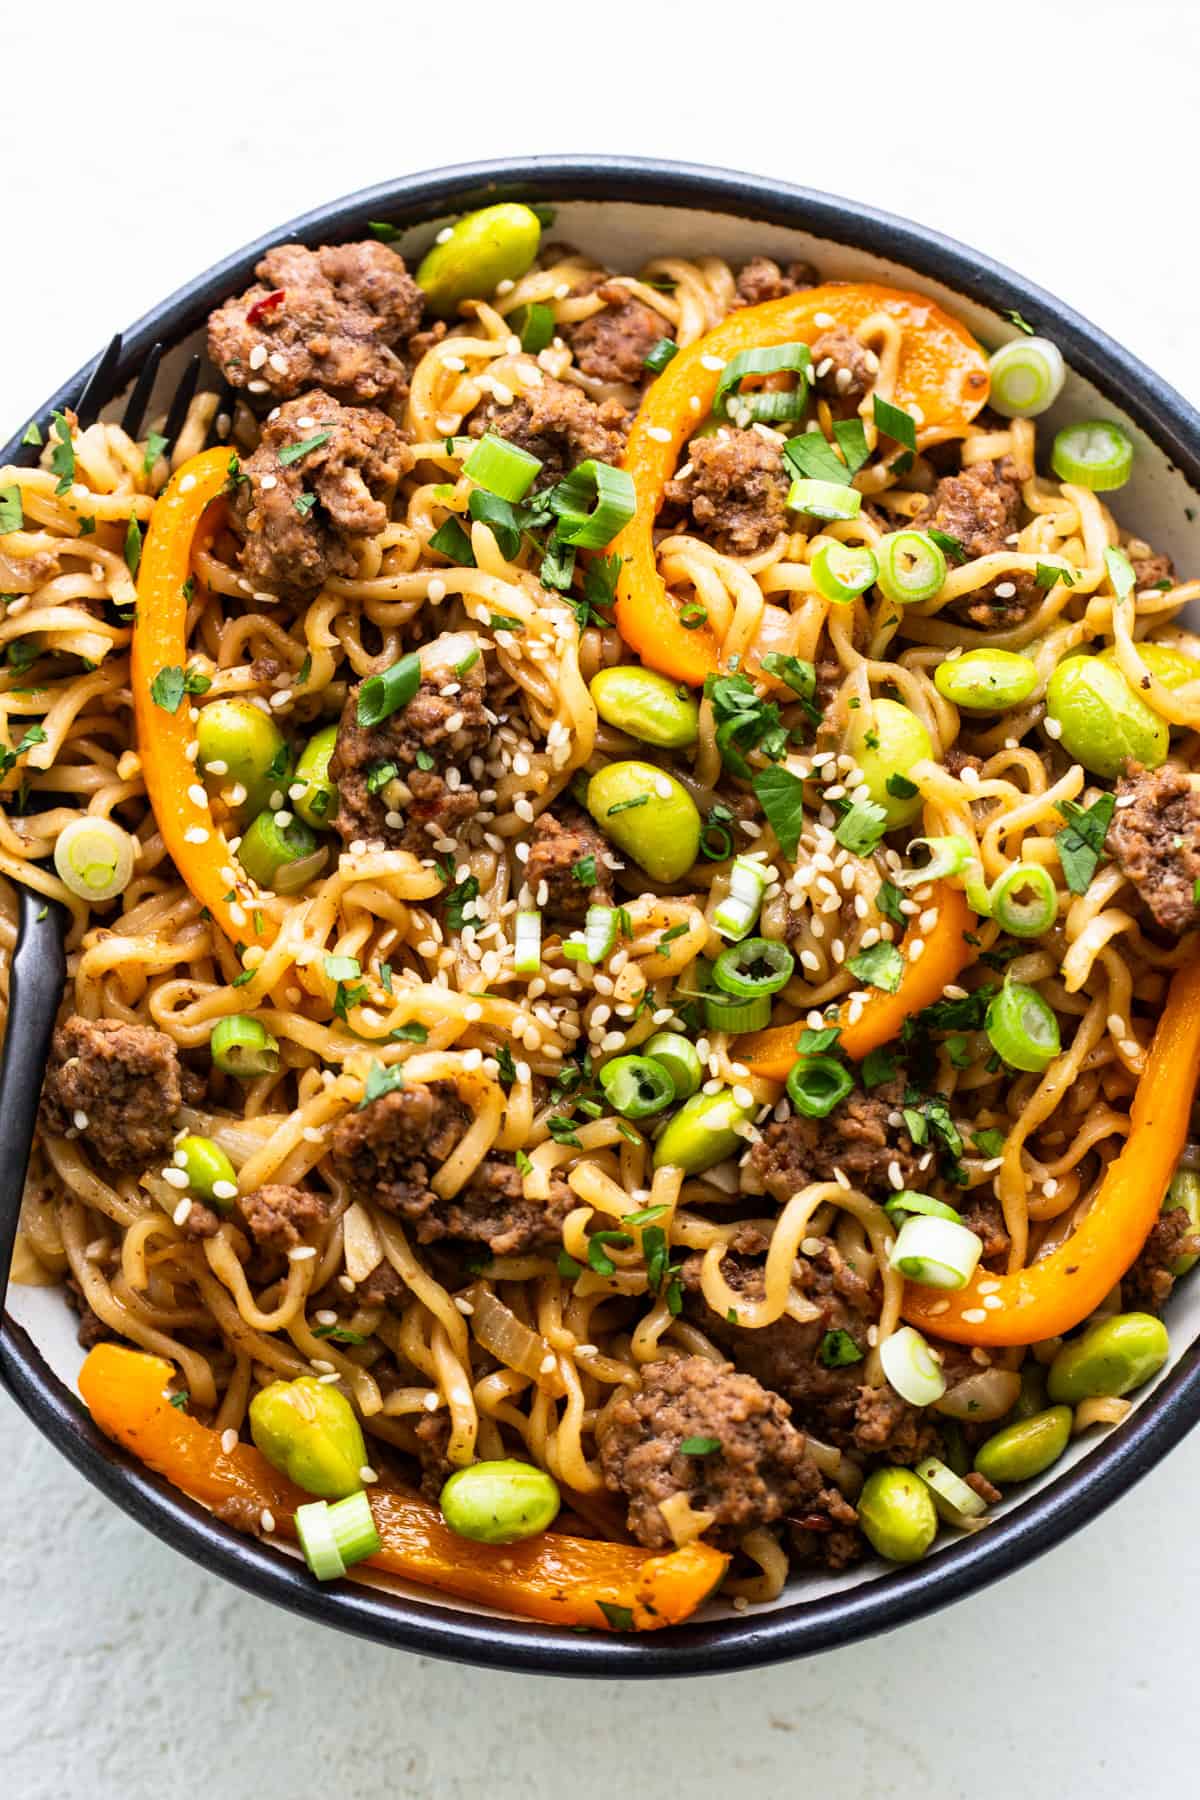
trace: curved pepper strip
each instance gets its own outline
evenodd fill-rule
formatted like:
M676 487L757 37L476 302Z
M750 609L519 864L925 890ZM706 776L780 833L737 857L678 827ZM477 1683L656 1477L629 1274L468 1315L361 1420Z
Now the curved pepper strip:
M151 683L163 668L186 668L188 656L186 637L187 596L185 592L203 513L226 489L231 452L226 448L202 451L180 467L157 499L142 552L137 581L137 611L132 644L132 678L138 749L150 804L168 853L191 893L207 908L231 942L245 942L251 933L246 921L230 915L228 868L235 862L206 800L200 805L190 791L198 785L195 766L185 754L195 735L186 694L174 714L155 703ZM269 920L253 941L266 944L270 931ZM199 843L187 834L207 833Z
M893 994L874 989L853 1024L848 1021L848 1007L842 1006L839 1046L856 1062L897 1036L906 1019L940 998L945 988L977 955L966 937L974 917L961 890L945 882L936 884L934 902L938 916L933 929L926 933L911 925L901 947L904 951L918 936L924 947L918 961L906 960L900 986ZM806 1021L799 1019L787 1025L772 1027L736 1040L731 1055L749 1068L753 1077L785 1081L798 1057L797 1043Z
M1028 1267L1001 1277L981 1270L967 1287L952 1294L907 1283L903 1311L906 1319L937 1337L971 1345L996 1346L1027 1345L1063 1334L1087 1318L1131 1267L1159 1213L1163 1197L1186 1141L1200 1055L1200 964L1183 966L1174 977L1131 1108L1131 1129L1121 1151L1108 1168L1091 1208L1065 1243Z
M741 350L814 339L832 323L851 330L881 310L896 318L904 331L893 400L904 409L919 406L924 428L965 426L988 399L989 381L987 358L965 327L924 295L873 283L829 283L732 313L711 332L676 355L648 391L634 420L622 464L633 478L638 510L610 547L622 560L616 615L619 633L649 667L697 686L718 667L717 642L710 629L687 630L658 573L652 534L666 484L676 467L684 444L711 410L723 363Z
M729 1557L699 1541L669 1554L653 1555L637 1547L549 1533L507 1546L488 1546L460 1538L446 1527L439 1509L413 1495L374 1487L368 1498L383 1548L368 1563L388 1573L509 1612L565 1626L649 1631L681 1623L709 1596L724 1575ZM166 1360L107 1342L89 1352L79 1376L80 1391L97 1426L154 1470L205 1505L238 1498L273 1514L277 1532L295 1538L294 1512L312 1498L281 1474L252 1446L240 1443L230 1452L222 1450L220 1436L172 1404L164 1388L175 1372Z

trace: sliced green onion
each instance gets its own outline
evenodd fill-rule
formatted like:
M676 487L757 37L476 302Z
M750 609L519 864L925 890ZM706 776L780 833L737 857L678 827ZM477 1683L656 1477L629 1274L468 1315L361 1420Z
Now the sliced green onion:
M985 1030L994 1049L1009 1066L1028 1072L1041 1073L1060 1052L1061 1044L1059 1025L1055 1013L1037 990L1023 983L1008 981L989 1003L985 1019Z
M282 893L298 892L323 867L327 857L327 851L319 847L316 836L302 820L293 817L286 826L280 826L274 813L268 810L257 815L240 840L238 858L247 874L261 886Z
M714 396L712 407L713 416L719 419L730 419L740 427L756 422L775 422L798 419L803 415L808 393L808 372L811 365L811 353L807 344L799 342L769 347L758 347L737 352L725 365ZM746 376L772 375L782 372L796 373L796 385L791 390L742 392L741 385Z
M330 1521L337 1546L343 1562L348 1567L379 1552L381 1548L381 1541L374 1521L366 1491L361 1489L329 1505Z
M1065 370L1062 356L1056 345L1044 338L1029 336L1009 342L990 357L991 386L989 404L1005 417L1034 417L1048 410L1060 394L1065 381Z
M1065 428L1055 436L1051 453L1051 467L1060 480L1082 486L1094 491L1112 491L1127 483L1132 470L1134 451L1132 442L1120 427L1108 421L1089 421Z
M249 1078L277 1072L280 1061L278 1042L257 1018L245 1015L234 1015L219 1020L213 1029L210 1039L210 1052L214 1065L225 1073L242 1078Z
M844 484L813 479L793 480L785 502L788 508L825 520L844 521L856 518L861 509L862 495L858 490Z
M912 1405L922 1407L932 1405L945 1393L947 1384L942 1368L924 1337L911 1326L903 1326L886 1338L879 1346L879 1356L883 1371L890 1385L901 1397Z
M665 1067L673 1082L677 1101L687 1099L699 1090L703 1076L703 1067L698 1051L687 1038L677 1033L661 1032L651 1037L644 1047L645 1055Z
M930 1489L939 1515L949 1524L964 1527L971 1521L980 1517L986 1510L986 1503L966 1482L943 1462L934 1457L928 1457L915 1465L915 1472Z
M966 837L957 834L939 837L923 837L910 841L907 847L908 855L921 847L929 852L927 860L918 867L903 870L893 876L894 883L904 889L915 887L963 873L976 861L974 847Z
M760 937L744 939L721 952L713 965L713 978L717 987L739 999L751 999L779 991L791 977L795 964L793 953L781 942Z
M720 935L734 941L744 937L752 928L757 919L767 884L767 878L762 864L748 857L738 856L731 867L729 890L714 912L713 925ZM710 826L706 830L723 828Z
M648 1056L630 1055L618 1057L599 1070L599 1082L613 1109L623 1117L637 1119L652 1116L670 1105L676 1096L673 1079L666 1065Z
M364 680L359 690L356 719L359 727L372 728L408 704L416 693L421 681L421 666L419 656L410 652L386 670Z
M928 1216L945 1219L961 1224L961 1215L953 1208L933 1196L912 1190L904 1189L893 1194L884 1204L884 1210L895 1223L901 1223L905 1217L912 1215Z
M800 1057L789 1073L786 1085L788 1094L797 1112L808 1118L824 1118L853 1090L853 1078L843 1064L830 1057Z
M921 1285L957 1291L968 1284L980 1259L982 1244L978 1236L961 1224L933 1217L916 1215L909 1217L901 1227L891 1251L891 1264L907 1278Z
M678 345L670 338L664 336L655 343L644 358L644 366L654 374L659 374L678 353Z
M734 1034L762 1029L769 1022L771 1009L770 997L764 995L748 1000L738 1001L724 995L708 994L703 1001L708 1028Z
M581 548L603 549L634 515L636 508L636 495L632 476L626 471L593 458L581 464L553 489L548 497L551 508L558 516L556 534L562 540Z
M348 1567L378 1552L381 1544L365 1491L360 1490L333 1504L320 1500L297 1508L294 1516L299 1541L310 1570L321 1580L335 1579L345 1574Z
M540 968L542 936L542 917L540 911L526 910L517 912L514 939L514 969L521 974L536 974Z
M131 836L112 820L102 816L86 816L70 822L58 836L54 850L56 872L74 895L94 903L104 903L124 892L132 877L137 848Z
M940 591L946 576L946 561L940 546L927 533L913 529L906 529L884 535L876 547L878 563L878 584L887 599L897 605L915 604L931 599Z
M602 904L588 907L583 934L576 933L562 943L563 953L569 960L597 964L603 961L611 952L616 940L618 921L616 909Z
M1018 862L997 880L990 893L991 915L1004 931L1018 937L1038 937L1049 931L1057 916L1057 891L1053 880L1046 868L1031 862Z
M515 503L523 499L543 466L540 460L518 446L492 433L485 433L463 464L463 472L484 489L504 500Z
M536 302L521 307L511 315L508 321L520 339L522 351L531 354L536 354L549 346L555 334L555 322L553 309L547 304Z
M811 560L810 566L817 590L826 599L836 604L850 604L875 582L878 574L878 564L872 551L865 547L849 546L833 541L822 543Z

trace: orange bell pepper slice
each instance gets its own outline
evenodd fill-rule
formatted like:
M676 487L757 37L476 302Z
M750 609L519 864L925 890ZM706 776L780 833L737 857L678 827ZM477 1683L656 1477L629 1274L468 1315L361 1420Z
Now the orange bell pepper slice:
M168 854L192 894L205 906L231 942L269 941L270 921L255 935L241 906L242 919L231 913L229 869L237 864L206 800L198 802L194 795L202 785L186 752L195 735L186 694L172 714L153 699L152 684L163 668L186 669L188 653L185 631L188 602L185 590L204 513L227 487L231 452L227 447L203 451L179 467L157 500L143 548L137 580L138 602L132 645L132 680L137 741L148 797Z
M1119 1154L1109 1166L1091 1208L1065 1243L1028 1267L1003 1276L981 1270L964 1289L953 1294L907 1283L903 1310L906 1320L940 1338L973 1345L1007 1346L1031 1344L1063 1334L1085 1320L1131 1267L1158 1215L1164 1195L1186 1141L1200 1055L1200 961L1181 968L1175 973L1131 1108L1131 1129Z
M740 350L797 341L811 342L832 322L851 330L879 311L896 318L904 333L893 400L904 409L919 406L924 428L961 431L985 403L989 390L988 360L966 328L925 295L872 283L830 283L735 312L704 337L676 355L647 392L632 427L622 466L633 476L638 510L610 547L622 560L616 615L619 633L649 667L697 686L718 667L718 643L708 627L687 630L657 571L652 532L666 486L684 445L710 411L723 364ZM717 369L705 367L705 359L719 360Z
M976 950L966 939L974 917L961 890L943 881L936 884L934 901L938 914L936 925L927 934L911 925L901 947L906 952L918 937L925 947L916 962L907 957L899 989L893 994L874 989L853 1024L848 1021L848 1006L842 1006L840 1046L855 1062L896 1037L906 1019L941 997L945 987L976 957ZM801 1018L787 1025L771 1027L735 1040L731 1054L757 1078L785 1081L799 1055L797 1043L806 1022Z
M459 1537L446 1527L439 1509L414 1495L377 1488L370 1492L371 1511L383 1546L368 1565L417 1583L516 1614L564 1626L650 1631L681 1623L711 1594L725 1573L729 1556L699 1542L658 1556L636 1547L550 1533L507 1546L482 1545ZM90 1350L79 1376L80 1391L96 1424L149 1467L206 1505L237 1498L272 1513L277 1532L295 1538L294 1510L312 1499L243 1442L225 1452L219 1435L171 1404L165 1389L174 1372L165 1360L109 1342Z

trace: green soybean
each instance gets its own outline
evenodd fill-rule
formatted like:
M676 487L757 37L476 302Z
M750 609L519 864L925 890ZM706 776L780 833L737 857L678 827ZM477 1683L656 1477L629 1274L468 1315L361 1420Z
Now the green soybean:
M607 765L590 779L585 803L594 820L615 845L627 853L654 880L667 884L678 880L693 866L698 854L701 830L700 814L688 791L672 776L650 763L626 760Z
M233 696L216 700L202 708L197 725L198 767L210 775L217 790L223 792L243 787L245 797L232 809L240 819L251 818L267 806L273 792L285 792L290 759L286 740L272 718L246 698Z
M197 1135L187 1135L174 1149L175 1166L182 1169L187 1177L189 1189L221 1212L229 1212L237 1189L236 1173L227 1155L212 1139Z
M1045 1410L1047 1402L1045 1370L1036 1362L1029 1358L1022 1367L1020 1374L1021 1387L1013 1412L1014 1420L1027 1419Z
M1064 751L1091 772L1110 780L1118 779L1131 759L1152 770L1164 762L1169 748L1168 724L1131 688L1119 669L1100 657L1079 655L1067 658L1056 668L1046 688L1047 717L1059 727L1058 736Z
M877 1470L866 1479L857 1503L860 1524L872 1547L887 1560L903 1563L919 1560L929 1548L937 1532L938 1516L930 1489L911 1469L891 1467Z
M1073 1415L1069 1405L1057 1405L1013 1422L990 1437L978 1448L974 1468L988 1480L999 1485L1031 1479L1050 1467L1065 1452L1070 1436Z
M681 691L679 684L656 672L632 665L621 665L603 669L592 678L589 690L601 718L618 729L644 742L663 748L681 748L697 742L699 729L699 706L687 689Z
M1096 1321L1075 1339L1063 1345L1048 1368L1047 1389L1051 1400L1073 1405L1085 1399L1097 1397L1121 1397L1144 1384L1165 1364L1169 1351L1169 1338L1165 1327L1157 1317L1143 1312L1131 1312Z
M1169 689L1176 689L1190 682L1200 679L1200 660L1173 646L1149 642L1139 642L1136 647L1141 660L1159 682ZM1119 669L1119 663L1115 646L1110 646L1099 654L1100 661Z
M350 1403L337 1387L305 1375L290 1381L278 1380L259 1390L248 1408L252 1441L267 1460L307 1492L323 1499L341 1499L363 1488L362 1471L368 1461L361 1428Z
M1179 1169L1171 1180L1161 1211L1167 1212L1180 1207L1188 1214L1190 1233L1200 1235L1200 1174L1190 1169ZM1170 1273L1177 1277L1189 1272L1200 1258L1196 1253L1184 1253L1170 1264Z
M538 253L541 231L540 221L531 209L518 203L501 203L464 216L441 235L422 260L415 276L431 311L442 317L453 317L460 302L469 297L491 295L502 280L516 281L528 271Z
M934 673L934 681L939 693L963 710L986 712L1000 711L1022 703L1032 695L1037 688L1039 677L1036 664L1028 657L1009 651L980 649L940 663Z
M687 1174L699 1174L725 1159L742 1146L743 1140L734 1127L745 1123L754 1116L755 1106L743 1107L733 1098L732 1091L723 1089L714 1094L697 1093L690 1098L669 1121L656 1143L653 1160L655 1168L669 1165L682 1168Z
M475 1463L453 1473L441 1489L440 1503L445 1522L458 1535L484 1544L507 1544L539 1534L549 1528L560 1508L560 1492L550 1475L531 1464L509 1459Z
M318 830L328 827L336 810L337 790L328 773L329 763L336 745L339 727L335 723L319 731L306 744L298 760L293 779L289 786L290 799L295 811L307 824ZM298 785L302 785L304 792L297 794L290 793Z
M907 783L914 765L933 756L933 747L928 731L920 719L908 707L886 698L876 698L855 715L850 729L848 747L870 792L870 799L886 811L889 830L912 823L922 811L921 795L894 792L895 787Z

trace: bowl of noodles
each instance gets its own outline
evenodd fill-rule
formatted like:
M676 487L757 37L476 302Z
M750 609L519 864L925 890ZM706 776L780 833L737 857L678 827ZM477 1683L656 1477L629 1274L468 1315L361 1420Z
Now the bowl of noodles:
M1163 383L1059 303L974 252L865 207L746 177L619 158L459 168L392 182L294 221L188 285L126 334L99 419L81 424L68 385L16 434L0 470L3 942L26 944L31 889L67 956L16 1241L0 1368L30 1418L117 1504L199 1562L292 1609L383 1642L503 1666L584 1673L673 1674L749 1665L845 1642L956 1598L1048 1548L1136 1480L1196 1420L1200 1163L1191 1118L1200 1029L1200 639L1193 622L1200 419ZM146 416L126 432L122 410L156 343L166 351ZM172 437L161 430L179 371L198 353L199 382Z

